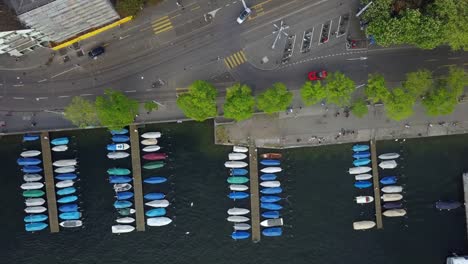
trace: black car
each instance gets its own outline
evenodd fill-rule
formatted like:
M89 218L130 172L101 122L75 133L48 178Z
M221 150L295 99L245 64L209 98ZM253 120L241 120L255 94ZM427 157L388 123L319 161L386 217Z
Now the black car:
M89 57L94 58L95 58L104 53L105 51L104 47L100 46L98 47L97 47L88 52Z

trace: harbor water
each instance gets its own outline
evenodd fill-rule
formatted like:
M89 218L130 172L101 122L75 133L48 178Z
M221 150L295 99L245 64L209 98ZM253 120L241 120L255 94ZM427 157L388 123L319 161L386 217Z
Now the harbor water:
M109 264L170 263L174 264L203 263L207 264L254 263L337 263L382 264L409 263L442 264L450 253L468 254L468 247L464 208L442 213L433 207L438 199L462 201L463 195L461 174L468 171L468 135L378 142L377 153L398 152L402 155L397 169L390 172L381 170L381 176L397 175L405 191L405 207L408 212L407 217L390 219L384 217L382 230L353 231L352 222L359 220L374 220L374 204L358 205L352 199L358 195L372 195L372 190L358 190L353 187L354 178L346 172L352 165L351 144L283 150L283 172L279 177L287 199L281 203L285 206L282 213L285 223L283 237L263 238L258 244L249 240L235 241L231 240L232 225L226 221L227 211L234 204L228 197L227 171L223 165L232 149L227 146L216 146L213 142L213 127L210 122L148 125L139 131L160 131L164 134L159 143L169 156L166 167L153 174L144 171L143 176L163 176L169 179L164 189L171 203L167 214L174 220L172 225L161 227L146 227L146 231L117 235L111 233L111 228L117 216L113 207L114 193L108 181L107 169L116 166L131 168L130 158L114 161L107 159L105 146L110 142L110 134L104 129L51 133L51 137L66 136L72 137L72 147L80 166L80 206L83 210L84 228L65 230L52 234L47 230L30 234L24 231L24 200L21 193L22 174L15 161L26 147L39 146L39 143L21 143L22 136L8 136L0 139L0 162L2 169L0 184L2 191L0 218L1 230L0 263L57 264L72 264L95 263ZM153 191L144 185L144 193Z

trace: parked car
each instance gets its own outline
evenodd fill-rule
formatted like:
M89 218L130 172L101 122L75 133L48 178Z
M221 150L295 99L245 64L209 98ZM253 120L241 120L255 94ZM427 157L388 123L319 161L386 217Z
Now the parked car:
M94 59L96 58L105 52L105 51L104 47L101 46L97 46L99 47L94 48L90 51L88 53L89 57Z
M322 80L326 78L327 76L327 71L323 70L321 71L312 71L308 73L308 79L311 81Z
M251 8L245 7L243 11L242 11L237 19L237 23L240 24L241 24L249 17L252 12Z

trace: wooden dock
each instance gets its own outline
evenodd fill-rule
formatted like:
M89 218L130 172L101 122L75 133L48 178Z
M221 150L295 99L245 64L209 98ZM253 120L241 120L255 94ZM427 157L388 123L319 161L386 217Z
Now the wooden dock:
M466 221L467 231L468 233L468 173L464 173L463 176L463 184L464 194L464 198L465 204L464 202L465 207ZM467 232L467 236L468 238L468 234Z
M143 191L142 184L141 167L140 156L139 137L138 128L134 125L130 125L129 129L131 145L132 170L133 174L133 178L134 198L136 214L136 227L137 231L145 231L145 222L143 200Z
M374 194L375 207L376 223L378 229L379 229L383 228L382 213L380 189L378 160L377 157L376 146L376 142L373 138L370 142L371 151L372 167Z
M252 242L259 242L261 238L260 233L260 207L259 209L260 203L259 195L258 164L257 157L258 155L256 146L252 142L249 147L249 155L250 163L249 161L250 173L250 189L251 211L252 238Z
M55 188L52 161L50 143L49 132L41 132L41 144L43 161L43 165L45 181L46 192L48 208L49 220L49 227L51 232L54 233L59 232L59 228L57 206Z

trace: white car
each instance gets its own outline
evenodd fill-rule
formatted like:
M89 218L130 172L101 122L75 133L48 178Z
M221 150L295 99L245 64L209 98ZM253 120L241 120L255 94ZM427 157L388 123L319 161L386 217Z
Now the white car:
M242 24L248 17L252 12L252 10L251 9L246 7L241 13L237 19L237 23L240 24Z

